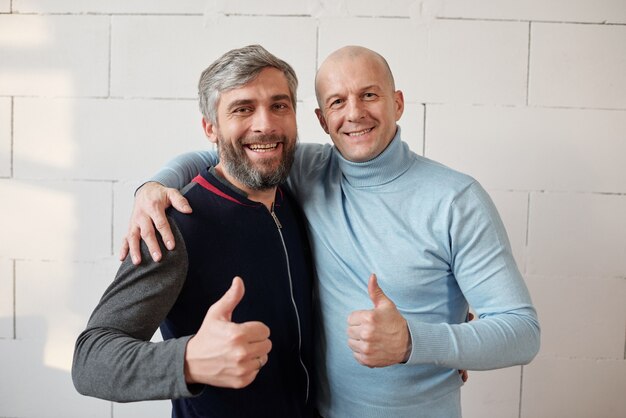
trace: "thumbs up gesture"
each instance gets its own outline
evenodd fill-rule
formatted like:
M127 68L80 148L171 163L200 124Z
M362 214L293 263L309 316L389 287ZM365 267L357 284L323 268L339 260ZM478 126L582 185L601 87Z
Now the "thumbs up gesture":
M209 308L203 322L198 331L188 342L185 354L185 376L187 384L198 383L221 387L242 388L250 384L268 360L268 354L271 349L270 330L264 323L253 321L239 324L232 322L232 313L244 296L245 288L241 278L235 276L229 289L222 297Z
M375 308L368 310L353 311L348 318L348 345L353 352L354 357L360 364L370 367L383 367L403 362L408 359L411 347L410 335L406 321L398 311L393 301L387 297L378 284L376 275L372 274L369 279L368 286L368 294Z

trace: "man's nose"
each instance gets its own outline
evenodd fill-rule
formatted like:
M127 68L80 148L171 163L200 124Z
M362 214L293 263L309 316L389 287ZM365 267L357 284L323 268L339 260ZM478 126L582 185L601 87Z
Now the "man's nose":
M352 99L347 101L347 116L348 120L354 122L359 120L365 117L365 112L366 114L365 108L363 104L360 100L356 99Z
M253 117L253 121L252 130L257 133L270 134L274 133L277 129L277 124L276 119L272 113L268 110L264 109L258 109Z

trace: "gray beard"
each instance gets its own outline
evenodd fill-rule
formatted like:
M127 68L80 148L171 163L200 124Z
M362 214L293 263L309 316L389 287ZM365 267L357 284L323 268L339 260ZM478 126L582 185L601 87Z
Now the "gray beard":
M219 138L218 145L218 151L220 155L220 161L226 171L238 181L253 190L266 190L275 187L286 180L294 160L295 145L287 148L288 141L286 137L271 136L261 136L255 137L255 142L265 143L270 142L277 142L281 141L283 145L283 150L280 163L276 169L269 171L269 167L274 166L274 159L265 164L261 163L261 168L260 170L250 161L243 150L235 149L229 141L225 141ZM266 170L262 168L267 165Z

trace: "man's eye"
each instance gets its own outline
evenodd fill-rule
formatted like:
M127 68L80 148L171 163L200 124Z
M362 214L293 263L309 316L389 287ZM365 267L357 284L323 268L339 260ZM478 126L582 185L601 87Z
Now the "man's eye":
M275 104L274 107L275 109L280 110L288 109L290 107L287 104L283 103L277 103L279 104Z
M336 107L342 104L343 102L343 100L341 99L337 99L333 101L332 101L330 105L330 107Z
M367 92L369 93L366 93L362 96L366 99L373 99L377 97L378 96L374 93Z
M242 113L246 113L251 112L251 109L249 108L243 107L241 108L237 108L233 110L233 113L237 113L241 114Z

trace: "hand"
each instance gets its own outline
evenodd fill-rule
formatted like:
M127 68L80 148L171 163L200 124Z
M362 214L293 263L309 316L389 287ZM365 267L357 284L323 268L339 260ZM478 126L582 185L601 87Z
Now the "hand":
M378 285L376 275L372 274L369 279L368 292L375 309L352 312L348 318L348 344L352 351L355 358L360 364L370 367L383 367L403 362L408 359L411 345L407 322L399 312L392 300L387 297Z
M458 370L458 372L461 377L463 382L465 383L469 379L469 375L467 370ZM470 312L468 312L467 318L467 322L469 322L473 320L474 319L474 315Z
M232 313L244 295L244 285L241 278L235 277L229 290L215 303L210 307L198 332L188 342L185 354L185 377L188 384L198 383L221 387L242 388L250 384L256 377L262 366L268 362L268 355L272 345L269 339L270 331L268 327L260 322L247 322L239 324L231 322Z
M158 262L162 256L158 243L154 227L158 230L166 246L170 251L175 247L175 241L170 226L165 215L165 211L170 205L182 213L191 213L191 208L188 202L177 189L166 187L156 182L148 182L139 188L135 197L135 201L128 231L123 241L120 253L120 262L130 253L133 264L137 265L141 262L140 239L144 240L154 261Z

